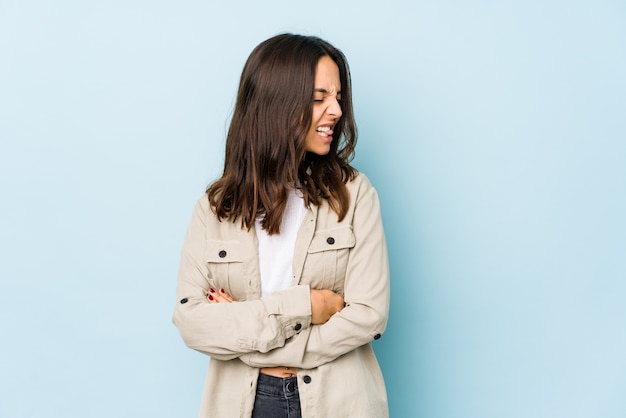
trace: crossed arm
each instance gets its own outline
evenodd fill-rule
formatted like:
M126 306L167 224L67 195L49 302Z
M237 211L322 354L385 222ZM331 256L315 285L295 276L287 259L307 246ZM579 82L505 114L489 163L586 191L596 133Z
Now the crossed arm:
M376 338L384 331L389 307L389 278L386 249L377 196L372 188L360 195L353 216L353 229L356 245L350 252L344 287L344 297L327 290L310 289L308 285L298 285L257 300L237 301L220 289L208 289L205 255L208 207L207 203L199 202L192 218L183 249L177 294L177 302L173 319L186 343L189 347L221 360L239 359L250 366L262 368L283 366L308 369L320 366Z
M311 315L311 324L318 325L326 323L332 315L341 311L344 307L344 297L329 290L318 290L310 289ZM234 301L232 297L222 289L218 291L211 288L207 296L208 303L231 303Z

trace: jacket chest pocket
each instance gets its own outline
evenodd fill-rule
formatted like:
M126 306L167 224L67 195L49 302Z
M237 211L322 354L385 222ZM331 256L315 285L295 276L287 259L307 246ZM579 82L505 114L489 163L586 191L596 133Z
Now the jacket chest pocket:
M208 280L211 287L216 290L223 289L231 295L234 300L245 300L246 290L245 292L246 283L244 279L244 252L239 241L208 240L207 245L206 261L208 268Z
M345 278L348 262L350 250L355 244L355 238L351 227L347 226L346 227L317 231L314 236L308 249L307 255L303 272L302 282L310 284L314 289L329 289L343 295Z

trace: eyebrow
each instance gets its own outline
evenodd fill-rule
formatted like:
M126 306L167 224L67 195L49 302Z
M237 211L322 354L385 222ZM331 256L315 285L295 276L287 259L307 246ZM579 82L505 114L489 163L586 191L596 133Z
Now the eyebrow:
M325 94L330 94L328 93L330 92L325 89L321 88L317 88L313 90L315 91L313 92ZM341 90L340 90L336 92L337 95L341 95Z

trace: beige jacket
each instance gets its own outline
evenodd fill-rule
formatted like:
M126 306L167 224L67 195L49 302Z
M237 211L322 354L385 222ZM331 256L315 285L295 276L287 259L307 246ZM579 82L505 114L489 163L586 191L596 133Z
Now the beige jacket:
M173 320L187 346L211 356L199 417L251 417L259 368L281 366L298 368L298 382L303 418L318 417L380 418L388 416L386 393L382 375L370 344L372 340L380 338L386 326L389 304L389 274L386 248L377 193L362 173L347 185L351 196L348 215L340 222L327 203L309 209L296 238L293 266L293 287L261 299L259 264L255 229L242 229L239 223L217 220L204 195L196 204L183 246ZM345 296L346 307L323 325L311 325L310 289L330 289ZM227 304L209 304L205 299L209 288L224 289L238 302Z

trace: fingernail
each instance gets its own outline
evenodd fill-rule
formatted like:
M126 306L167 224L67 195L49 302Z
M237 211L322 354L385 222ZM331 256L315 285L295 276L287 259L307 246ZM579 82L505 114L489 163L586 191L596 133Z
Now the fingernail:
M208 299L212 301L213 300L214 300L213 296L209 294L208 297Z
M225 293L225 291L222 287L222 289L220 289L220 293Z
M210 288L209 291L210 293L214 293L216 291L212 288Z

